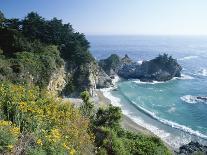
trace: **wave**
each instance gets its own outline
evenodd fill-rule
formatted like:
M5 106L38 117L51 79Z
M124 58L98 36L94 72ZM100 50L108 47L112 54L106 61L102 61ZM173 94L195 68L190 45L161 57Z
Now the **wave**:
M186 144L190 142L190 140L186 140L181 138L177 136L173 136L168 132L146 122L140 117L134 116L130 111L123 107L122 106L120 98L113 96L110 91L112 89L106 88L108 89L101 89L101 90L106 98L110 99L112 105L116 106L121 107L123 114L130 118L133 121L139 125L145 128L161 138L163 140L172 147L176 149L178 149L181 145Z
M198 75L205 76L207 76L207 69L203 68L202 69L198 71Z
M160 84L165 83L171 81L171 80L168 81L158 81L146 82L140 81L138 78L137 80L133 80L131 81L137 84L152 84L152 85L156 84ZM189 75L183 74L181 74L181 77L174 77L172 80L178 80L176 79L181 80L191 80L195 78Z
M195 78L189 75L183 74L181 74L181 77L174 77L173 79L186 80L191 80Z
M207 139L207 135L205 135L188 127L177 123L172 121L167 120L159 117L155 115L156 114L138 105L134 102L133 101L131 102L137 109L142 111L149 116L158 121L173 128L175 128L188 133L192 135L194 135L204 139Z
M198 96L186 95L181 97L180 97L182 101L183 101L187 103L193 104L200 103L206 103L207 105L207 100L203 100L201 96L200 99Z
M194 59L199 57L197 56L187 56L179 59L177 59L181 61L185 60L189 60Z
M141 60L139 61L136 62L141 65L143 62L143 60Z
M166 83L163 81L159 81L145 82L141 81L138 79L136 80L132 80L132 82L139 84L157 84Z
M104 96L111 100L111 104L115 106L121 107L124 115L125 115L132 119L134 122L150 131L161 138L163 140L168 144L173 147L175 148L179 148L181 145L189 143L192 139L189 137L188 136L184 138L182 134L181 136L176 135L176 136L162 129L144 121L141 117L138 117L134 115L129 111L127 110L122 106L120 98L113 96L109 90L109 89L106 91L102 91ZM161 117L156 116L156 114L142 107L137 105L136 102L132 101L125 97L132 105L140 111L144 113L153 119L158 121L166 125L179 130L195 136L199 137L203 139L207 139L207 136L203 134L198 131L194 131L194 130L190 128L168 120L160 118Z

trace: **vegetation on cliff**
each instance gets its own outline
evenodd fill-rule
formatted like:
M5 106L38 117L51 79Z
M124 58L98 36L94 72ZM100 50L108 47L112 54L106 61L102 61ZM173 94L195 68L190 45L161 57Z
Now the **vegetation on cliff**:
M45 88L47 87L52 74L58 69L64 65L71 75L67 77L65 91L71 93L77 90L81 91L86 90L90 84L88 80L90 69L95 62L88 50L89 44L84 35L74 31L70 24L63 24L61 20L54 18L51 20L47 20L33 12L29 13L24 19L6 19L0 11L0 110L0 154L27 154L35 155L58 154L62 155L67 154L111 154L115 155L138 154L147 154L151 155L155 154L171 154L168 150L158 138L130 132L121 128L120 123L122 117L121 108L110 106L106 108L95 107L90 100L90 94L86 91L80 94L84 103L80 108L75 108L72 103L62 101L62 99L47 92ZM109 61L109 65L115 69L119 65L119 60L114 54Z
M50 78L53 72L65 63L63 60L67 63L66 68L70 73L70 70L73 75L67 77L66 81L68 82L69 86L67 86L65 91L71 92L80 89L80 92L84 90L80 84L84 83L85 77L88 76L87 67L87 63L90 63L94 61L94 59L88 50L89 46L89 42L88 42L83 34L74 31L74 30L70 24L63 24L62 21L55 18L48 20L45 19L34 12L30 12L23 20L17 19L6 19L1 12L0 29L0 62L1 60L0 69L0 80L8 79L16 83L25 83L32 82L37 85L43 88L47 86Z

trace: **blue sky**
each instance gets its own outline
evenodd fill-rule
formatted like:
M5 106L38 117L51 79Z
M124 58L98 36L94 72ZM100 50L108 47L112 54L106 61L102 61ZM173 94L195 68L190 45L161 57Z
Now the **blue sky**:
M120 35L187 35L207 35L207 0L0 0L0 10L4 12L5 16L9 18L14 17L18 17L23 18L28 12L35 11L39 13L40 15L49 19L54 17L62 18L65 23L70 22L73 26L75 30L82 32L88 35L100 34L105 35L111 35L115 34Z

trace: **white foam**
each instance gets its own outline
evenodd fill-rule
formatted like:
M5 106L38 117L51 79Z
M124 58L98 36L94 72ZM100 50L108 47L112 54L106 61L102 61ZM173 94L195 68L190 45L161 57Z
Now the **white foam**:
M194 59L199 57L197 56L187 56L179 59L177 59L182 61L185 60L189 60Z
M181 74L181 77L174 77L173 79L186 80L191 80L195 78L189 75L183 74Z
M141 60L139 61L136 62L141 65L143 62L143 60Z
M174 122L164 119L161 118L155 115L155 113L153 113L147 110L140 106L139 107L136 103L136 106L140 108L142 110L151 116L155 119L163 123L164 124L168 125L174 128L179 129L193 135L195 135L199 137L207 139L207 136L203 134L198 131L195 131L190 128L183 125L177 124L179 123Z
M199 69L198 75L205 76L207 76L207 69L203 68L200 70Z
M189 95L185 95L185 96L180 97L182 101L186 102L187 103L193 104L200 103L206 103L204 100L200 99L196 96Z
M172 107L167 111L170 113L172 113L176 111L176 107Z
M132 82L139 84L155 84L166 83L163 81L159 81L145 82L141 81L138 79L136 80L132 80Z
M182 101L186 102L187 103L193 104L197 103L196 98L195 96L187 95L180 97Z
M160 84L165 83L170 81L170 80L168 81L159 81L145 82L141 81L138 79L134 80L131 81L137 84L152 84L152 85L156 84ZM181 74L181 77L174 77L172 80L178 80L176 79L183 80L191 80L195 78L189 75L183 74Z
M115 75L113 80L112 78L112 84L115 85L116 85L116 84L120 79L118 75L116 75Z

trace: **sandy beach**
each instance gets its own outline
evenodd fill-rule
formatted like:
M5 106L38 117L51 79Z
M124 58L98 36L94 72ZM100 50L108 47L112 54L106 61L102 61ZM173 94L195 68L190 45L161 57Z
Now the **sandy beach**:
M137 124L127 116L125 115L123 115L122 121L121 123L122 127L128 130L135 132L141 132L145 134L152 135L156 136L152 133L152 132L141 126ZM101 91L102 90L96 90L96 92L98 100L96 99L95 105L96 104L100 105L98 106L103 106L111 104L111 101L107 98L105 97Z

